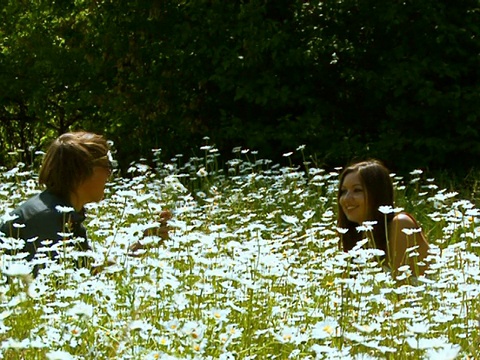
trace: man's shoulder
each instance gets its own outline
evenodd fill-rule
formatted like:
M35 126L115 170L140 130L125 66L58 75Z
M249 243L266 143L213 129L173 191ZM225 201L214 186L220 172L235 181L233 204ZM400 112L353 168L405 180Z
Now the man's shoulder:
M13 213L17 215L23 219L23 221L27 221L34 218L46 218L55 217L59 215L58 211L55 209L58 204L58 199L53 195L46 191L44 191L33 196L27 200L16 209Z

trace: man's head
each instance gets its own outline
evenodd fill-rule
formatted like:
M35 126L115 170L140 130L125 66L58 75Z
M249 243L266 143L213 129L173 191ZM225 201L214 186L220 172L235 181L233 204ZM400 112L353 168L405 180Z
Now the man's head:
M65 133L54 140L48 149L43 161L39 176L39 182L47 187L49 191L66 200L70 200L71 195L94 176L98 176L99 171L103 171L106 174L105 183L110 173L112 165L109 156L109 146L106 140L103 136L83 131ZM103 184L101 191L103 197ZM97 200L93 199L92 201L99 201L101 198Z

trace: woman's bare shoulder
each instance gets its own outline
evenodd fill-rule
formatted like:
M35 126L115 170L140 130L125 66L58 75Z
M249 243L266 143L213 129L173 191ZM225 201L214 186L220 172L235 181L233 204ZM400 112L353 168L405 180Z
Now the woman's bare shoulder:
M397 213L392 220L392 224L396 227L404 228L408 227L411 228L415 228L419 227L419 226L416 221L413 217L412 215L405 213Z

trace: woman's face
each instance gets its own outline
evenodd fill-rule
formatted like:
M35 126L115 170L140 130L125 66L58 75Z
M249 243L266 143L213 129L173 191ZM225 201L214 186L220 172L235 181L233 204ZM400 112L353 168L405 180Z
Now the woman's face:
M348 220L360 224L367 220L367 194L360 177L359 173L356 171L347 174L344 178L340 190L340 194L339 203Z

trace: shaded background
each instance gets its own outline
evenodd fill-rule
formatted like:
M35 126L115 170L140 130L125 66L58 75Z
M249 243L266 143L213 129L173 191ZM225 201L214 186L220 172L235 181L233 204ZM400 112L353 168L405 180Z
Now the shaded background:
M44 150L53 138L68 130L83 129L102 133L115 142L118 158L122 167L140 158L152 159L152 149L162 149L161 157L166 161L176 154L197 155L205 135L226 159L232 158L232 148L239 146L258 151L258 157L278 161L285 152L293 151L292 160L302 162L298 145L307 145L303 153L318 166L340 166L356 158L379 157L394 171L410 171L415 168L465 174L478 164L480 152L480 37L480 1L412 0L401 1L353 0L319 2L276 0L228 1L62 0L53 2L37 1L1 0L0 52L0 164L7 166L19 159L8 154L20 148L21 160L28 163L34 150Z

